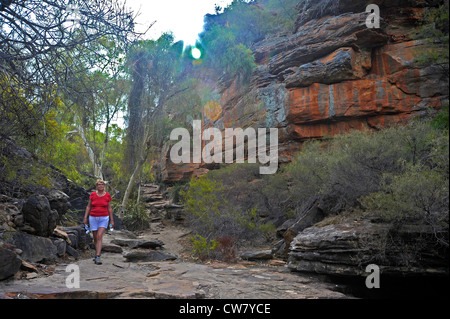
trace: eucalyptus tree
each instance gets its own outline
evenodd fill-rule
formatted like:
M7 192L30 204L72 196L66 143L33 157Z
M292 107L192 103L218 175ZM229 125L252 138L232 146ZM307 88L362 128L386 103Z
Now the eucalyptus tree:
M55 107L55 100L60 94L73 95L72 87L67 83L76 77L83 68L79 66L79 61L68 59L69 53L75 50L82 52L92 51L92 44L105 37L113 38L115 43L120 43L126 47L129 42L135 39L136 35L133 31L135 16L121 2L114 0L4 0L0 2L0 96L0 110L3 115L0 119L1 135L25 139L44 133L39 126L47 112Z
M162 115L167 107L168 101L178 93L187 88L180 89L180 81L182 61L183 43L179 42L174 43L174 38L172 34L166 33L156 40L137 41L130 51L127 58L128 70L132 77L132 81L128 103L128 123L126 139L125 163L128 163L130 178L122 202L122 209L126 209L129 198L134 184L141 172L143 166L149 155L154 143L162 140L163 134L161 130L161 123Z
M72 122L76 127L78 133L81 137L91 163L93 175L104 180L103 166L109 139L111 125L114 118L125 111L129 88L129 80L123 70L123 63L124 49L120 44L116 44L111 37L105 37L96 42L91 44L90 51L76 49L65 55L67 61L77 61L77 72L68 78L66 86L71 93L70 95L64 95L64 101L67 105L67 109L72 116Z

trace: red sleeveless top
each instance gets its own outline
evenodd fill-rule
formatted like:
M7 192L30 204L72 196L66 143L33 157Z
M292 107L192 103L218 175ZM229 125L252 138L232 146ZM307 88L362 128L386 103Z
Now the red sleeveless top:
M109 193L105 193L105 195L99 197L95 191L90 194L91 206L90 216L96 217L100 217L109 216L109 213L107 207L108 207L108 203L112 200L110 195Z

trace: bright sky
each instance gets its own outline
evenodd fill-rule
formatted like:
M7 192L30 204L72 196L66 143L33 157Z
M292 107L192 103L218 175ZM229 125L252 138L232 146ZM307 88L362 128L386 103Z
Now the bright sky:
M146 38L153 39L157 39L163 32L172 31L175 37L175 41L183 40L185 45L190 44L194 44L203 28L204 16L208 13L214 13L216 4L224 8L233 1L231 0L126 0L126 6L132 8L134 12L140 13L136 20L138 24L136 27L137 31L143 32L149 24L156 20L156 22L148 32Z
M146 34L146 39L157 39L163 32L172 31L175 37L175 41L183 40L185 45L189 44L194 45L199 33L203 31L204 17L207 13L215 13L215 6L216 4L224 8L233 1L231 0L126 0L126 6L132 9L135 13L139 12L137 19L136 31L140 32L144 32L153 21L157 20L156 22ZM118 118L113 120L113 124L117 124L123 128L123 114L118 114Z

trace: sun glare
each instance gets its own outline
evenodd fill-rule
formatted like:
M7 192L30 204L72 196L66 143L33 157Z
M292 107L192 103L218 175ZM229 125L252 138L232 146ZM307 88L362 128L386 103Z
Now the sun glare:
M193 49L192 47L191 54L194 59L199 59L201 56L202 55L200 50L199 49L194 47Z

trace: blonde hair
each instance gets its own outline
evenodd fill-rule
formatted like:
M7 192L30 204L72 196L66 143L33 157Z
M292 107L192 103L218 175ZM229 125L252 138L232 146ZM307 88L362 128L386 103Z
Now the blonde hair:
M106 182L105 181L101 179L97 179L96 183L95 181L95 186L96 186L100 183L104 183L102 184L106 185Z

